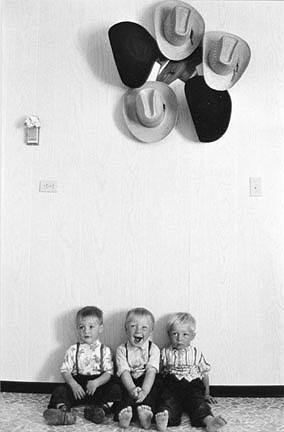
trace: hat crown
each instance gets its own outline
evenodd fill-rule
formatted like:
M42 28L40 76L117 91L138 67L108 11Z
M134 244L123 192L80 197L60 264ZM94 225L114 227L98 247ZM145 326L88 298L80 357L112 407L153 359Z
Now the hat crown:
M239 60L238 51L238 47L239 43L238 39L228 35L223 35L216 43L213 49L209 50L208 62L212 70L216 73L220 75L227 75L233 72L237 65Z
M179 46L183 44L188 38L191 34L192 28L191 11L188 7L182 6L175 6L170 12L167 16L164 23L164 34L167 41L174 45Z
M155 41L151 39L149 35L146 35L146 29L144 34L142 31L134 33L129 33L129 34L125 42L126 54L131 56L135 61L141 63L153 58L156 56Z
M165 104L159 92L152 88L147 88L142 90L137 94L136 101L136 113L140 123L147 127L157 127L162 121L164 117L165 113Z

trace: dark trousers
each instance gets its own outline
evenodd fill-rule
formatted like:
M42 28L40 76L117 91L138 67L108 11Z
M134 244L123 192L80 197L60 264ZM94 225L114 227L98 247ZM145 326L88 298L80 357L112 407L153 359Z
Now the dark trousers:
M163 379L159 403L157 412L160 412L167 409L169 413L169 417L168 426L178 426L181 422L182 413L184 412L188 414L192 426L199 427L205 426L203 420L207 415L212 415L211 409L205 398L205 388L203 383L199 378L189 382L185 379L179 380L173 375L168 375Z
M81 399L75 399L73 392L70 386L67 383L57 386L53 392L49 403L48 408L56 408L58 404L62 403L66 405L69 410L73 406L85 404L90 405L101 405L108 402L116 402L121 400L121 390L119 382L116 377L111 377L111 379L105 384L98 387L93 395L87 395ZM89 380L94 379L99 377L99 375L94 375L90 376L84 375L77 375L72 377L82 386L82 388L86 391L87 384Z
M133 410L133 419L137 418L137 407L141 405L146 405L150 407L154 414L156 410L156 404L160 387L159 382L156 375L155 380L151 389L149 393L144 400L140 403L136 403L136 400L131 397L128 392L124 386L121 381L122 397L121 401L116 404L114 420L118 421L118 415L121 410L129 406L131 406ZM133 379L135 386L142 388L143 383L145 376L145 374L140 377L136 379Z

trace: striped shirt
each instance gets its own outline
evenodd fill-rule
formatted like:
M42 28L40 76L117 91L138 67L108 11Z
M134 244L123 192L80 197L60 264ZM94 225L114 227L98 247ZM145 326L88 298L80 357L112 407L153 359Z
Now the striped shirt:
M210 364L207 363L203 354L197 347L191 345L187 347L179 350L172 347L172 346L164 348L161 351L160 367L162 375L172 374L179 380L184 378L189 382L197 378L202 379L205 373L209 372L210 368Z

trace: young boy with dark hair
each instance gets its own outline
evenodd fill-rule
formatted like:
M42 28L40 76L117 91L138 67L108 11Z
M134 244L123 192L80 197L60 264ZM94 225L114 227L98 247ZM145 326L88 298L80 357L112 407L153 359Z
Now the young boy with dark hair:
M61 425L74 424L76 421L76 416L71 407L82 404L86 405L84 412L85 418L95 423L103 423L105 416L106 403L119 401L121 398L121 392L120 385L115 382L113 378L114 369L111 351L109 347L101 343L99 339L100 335L103 331L103 312L98 308L94 306L86 306L78 311L76 317L76 326L79 339L78 343L71 346L66 352L63 363L60 369L62 375L64 379L65 383L57 387L52 394L48 407L42 414L49 425Z

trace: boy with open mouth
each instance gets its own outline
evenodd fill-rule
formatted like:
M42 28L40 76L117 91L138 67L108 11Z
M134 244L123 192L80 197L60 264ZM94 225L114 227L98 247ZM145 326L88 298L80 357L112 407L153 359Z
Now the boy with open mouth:
M151 312L144 308L136 308L129 311L126 316L125 326L127 337L127 342L118 347L116 353L117 373L121 380L123 391L122 401L118 403L115 419L118 420L120 427L125 428L129 426L132 419L138 418L143 429L149 429L151 425L153 414L155 411L158 392L158 385L156 379L156 375L159 370L159 365L160 349L150 340L154 325L154 318Z

